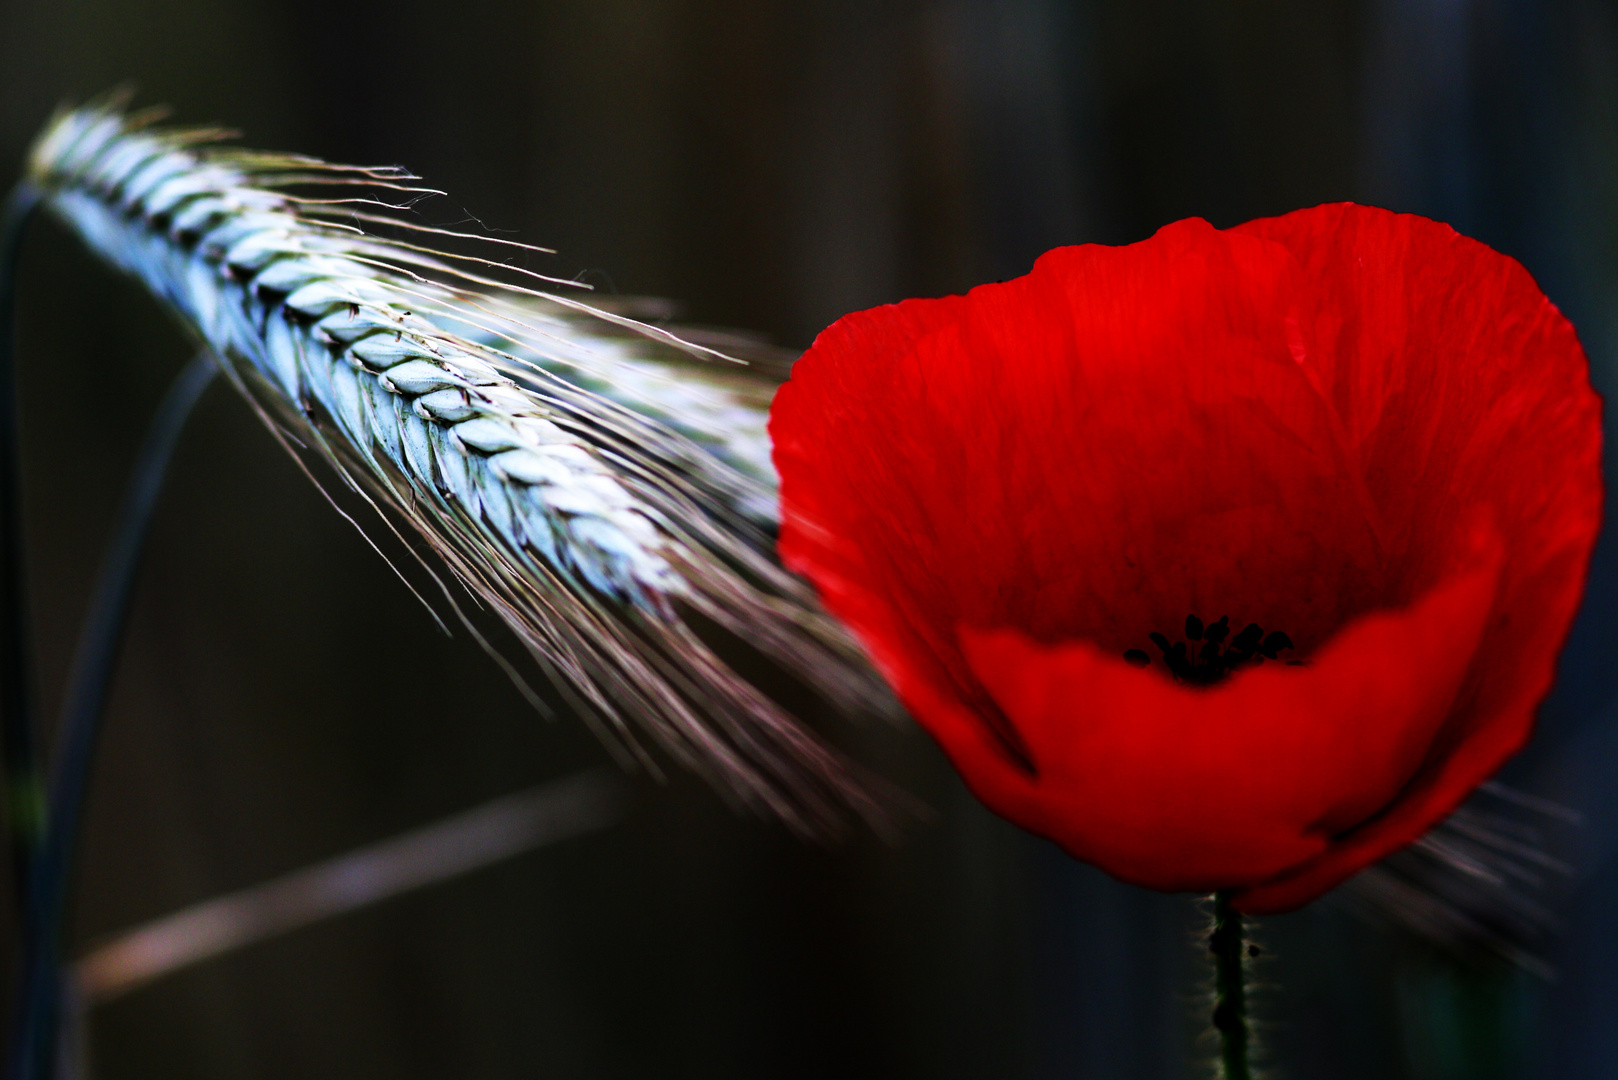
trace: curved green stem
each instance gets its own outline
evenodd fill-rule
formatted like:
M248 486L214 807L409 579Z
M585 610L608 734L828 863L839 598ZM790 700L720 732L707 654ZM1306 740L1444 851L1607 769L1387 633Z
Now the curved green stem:
M28 882L23 969L6 1075L9 1080L46 1080L55 1073L63 990L60 966L61 931L68 884L94 751L128 613L140 559L170 460L188 416L218 369L210 354L202 352L176 378L154 416L136 460L99 575L71 673L57 745L43 845L36 852Z
M1208 943L1215 959L1216 999L1212 1019L1221 1041L1221 1077L1225 1080L1251 1080L1252 1076L1248 1061L1250 1034L1247 1014L1244 957L1246 945L1241 914L1231 907L1229 893L1222 891L1214 894L1214 927Z
M137 460L95 592L68 689L54 775L47 786L35 713L23 552L14 326L16 267L24 228L41 198L35 186L24 180L13 189L0 220L0 748L22 931L22 970L3 1064L6 1080L46 1080L55 1070L61 992L59 938L65 894L91 760L144 541L169 460L186 418L217 369L209 356L200 356L181 374L160 407Z

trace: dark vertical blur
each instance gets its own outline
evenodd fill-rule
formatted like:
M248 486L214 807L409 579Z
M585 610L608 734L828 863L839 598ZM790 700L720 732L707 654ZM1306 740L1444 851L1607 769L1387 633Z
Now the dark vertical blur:
M0 176L14 176L25 144L55 104L131 80L184 119L237 125L252 145L413 167L453 195L430 208L440 222L476 221L561 251L533 266L615 291L673 297L692 321L759 329L797 346L845 310L1015 275L1057 243L1132 241L1191 213L1221 225L1341 198L1436 216L1523 260L1579 327L1605 388L1618 368L1618 16L1600 0L1087 0L592 0L318 3L308 0L12 0L0 10ZM823 727L937 811L896 848L862 836L824 851L727 812L695 782L639 783L637 811L613 829L200 966L108 1006L92 1018L100 1077L1025 1077L1165 1078L1191 1075L1208 1048L1186 1017L1200 990L1191 903L1118 886L982 812L922 736L824 718ZM606 757L576 723L540 721L469 641L444 639L384 566L221 387L200 409L160 515L96 782L73 936L80 943ZM1607 543L1540 737L1509 778L1588 815L1553 985L1501 970L1465 968L1324 904L1269 923L1265 1037L1291 1077L1596 1077L1618 1073L1618 730L1612 712L1618 553ZM109 275L47 223L27 245L21 317L28 505L43 685L58 688L119 486L146 416L186 354L185 340L138 289Z

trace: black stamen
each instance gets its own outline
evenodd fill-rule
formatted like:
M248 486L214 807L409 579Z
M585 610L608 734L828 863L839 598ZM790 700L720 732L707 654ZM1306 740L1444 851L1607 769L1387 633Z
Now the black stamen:
M1260 649L1264 656L1270 659L1277 659L1277 652L1282 649L1290 649L1294 647L1290 638L1284 632L1274 631L1266 636Z
M1289 636L1281 631L1271 631L1267 636L1260 624L1250 623L1225 644L1230 632L1229 616L1222 616L1217 622L1206 624L1194 613L1185 619L1185 638L1203 643L1193 654L1184 641L1171 643L1164 634L1154 631L1147 636L1161 653L1172 677L1177 681L1197 686L1209 686L1219 682L1243 666L1261 664L1267 659L1277 661L1279 652L1295 648ZM1129 649L1124 654L1124 659L1133 666L1144 667L1150 665L1150 656L1142 649ZM1304 666L1307 661L1287 660L1287 666Z

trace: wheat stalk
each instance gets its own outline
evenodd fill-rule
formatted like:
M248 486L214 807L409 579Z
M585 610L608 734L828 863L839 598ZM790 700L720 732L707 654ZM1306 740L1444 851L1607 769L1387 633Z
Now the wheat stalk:
M882 810L842 759L717 657L692 627L692 613L766 654L847 712L885 706L884 693L841 628L819 609L807 588L773 562L774 479L764 427L769 388L714 350L544 288L536 275L500 269L498 259L434 249L455 233L420 224L397 199L425 193L403 169L355 167L220 146L218 130L165 129L111 101L60 113L32 149L27 169L52 210L100 256L139 279L218 357L226 374L294 454L322 458L355 490L414 529L459 582L503 619L561 690L625 757L657 770L633 727L746 803L811 834L835 828L847 806L877 820ZM497 257L521 247L495 239Z

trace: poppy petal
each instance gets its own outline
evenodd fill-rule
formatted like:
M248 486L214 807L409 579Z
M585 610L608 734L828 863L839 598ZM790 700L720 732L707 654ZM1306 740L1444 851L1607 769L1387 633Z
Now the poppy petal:
M1472 674L1425 767L1387 813L1283 879L1253 888L1239 900L1245 911L1283 910L1305 902L1357 869L1418 838L1524 745L1579 603L1603 504L1599 399L1590 387L1587 361L1573 329L1520 264L1436 221L1350 204L1336 204L1243 225L1239 230L1283 244L1300 262L1309 291L1299 306L1312 314L1307 333L1317 345L1312 373L1338 413L1355 460L1387 522L1391 557L1411 579L1431 571L1424 565L1443 556L1439 534L1463 507L1490 505L1506 551L1497 599Z
M856 632L912 713L948 750L968 782L992 807L1133 880L1237 886L1244 911L1298 905L1431 826L1523 743L1581 591L1601 506L1599 408L1574 331L1515 262L1436 223L1359 206L1325 206L1223 232L1191 219L1123 249L1090 245L1047 252L1027 277L938 300L914 301L847 316L821 335L777 396L770 423L782 493L781 555ZM1264 719L1227 725L1252 758L1274 736L1279 785L1317 783L1315 817L1303 800L1262 827L1231 810L1229 843L1167 829L1173 790L1139 754L1108 780L1111 841L1049 809L1092 796L1054 791L1051 768L1085 738L1131 746L1129 688L1162 709L1176 701L1192 725L1221 693L1253 694ZM1188 613L1260 623L1320 662L1306 673L1255 671L1214 692L1177 688L1118 659L1157 631L1179 628ZM1320 778L1305 746L1287 752L1282 702L1323 726L1383 740L1384 757ZM1406 701L1358 718L1338 708L1335 678L1371 692L1410 681ZM1084 714L1051 712L1026 696L1057 682L1086 703ZM1485 588L1471 552L1481 515L1500 555ZM1080 668L1116 696L1109 714L1075 678ZM1166 761L1180 761L1166 720L1154 728ZM1378 650L1420 631L1404 659ZM1225 757L1229 785L1246 783L1240 759ZM1287 694L1261 689L1285 675Z
M1465 567L1405 611L1368 614L1341 631L1307 668L1265 663L1208 690L1181 686L1080 641L1043 647L1016 630L962 631L963 645L973 669L1028 746L1034 766L1015 805L990 807L1126 881L1158 889L1208 891L1264 881L1325 853L1334 841L1386 807L1420 768L1461 686L1493 601L1502 554L1497 537L1486 535ZM972 754L972 743L956 743L947 731L940 736L952 756ZM960 768L969 777L983 768L971 759Z
M1297 264L1281 245L1219 232L1202 221L1166 227L1153 241L1121 250L1092 246L1051 251L1028 278L973 290L968 296L915 302L849 315L823 333L776 398L770 427L783 486L782 559L826 588L865 587L898 618L889 642L861 632L881 664L913 664L970 695L974 681L953 641L955 624L1023 626L1042 641L1082 638L1129 648L1156 627L1178 625L1188 609L1223 610L1282 628L1306 651L1354 614L1379 606L1379 557L1365 499L1332 430L1332 415L1299 366L1289 304ZM1028 311L1060 311L1062 318L1029 319Z

